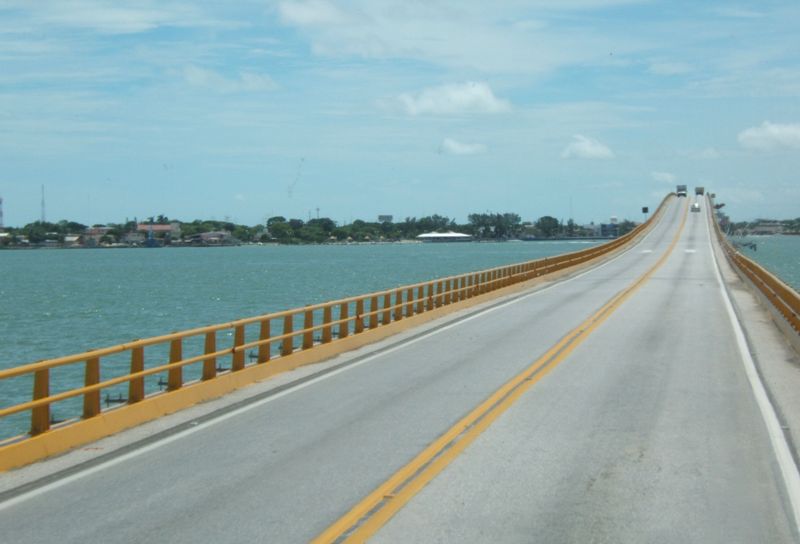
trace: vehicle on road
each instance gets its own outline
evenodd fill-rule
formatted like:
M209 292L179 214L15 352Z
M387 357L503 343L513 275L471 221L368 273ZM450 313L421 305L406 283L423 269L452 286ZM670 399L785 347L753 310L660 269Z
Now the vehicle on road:
M695 189L695 194L699 196L705 195L704 194L704 187L702 186L696 186Z
M684 184L680 185L676 185L676 193L678 197L686 197L687 195L687 186Z
M699 212L700 210L700 204L696 202L691 205L691 212Z

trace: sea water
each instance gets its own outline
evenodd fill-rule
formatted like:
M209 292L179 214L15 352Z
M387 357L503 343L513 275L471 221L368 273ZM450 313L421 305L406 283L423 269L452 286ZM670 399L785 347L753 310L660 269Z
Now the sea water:
M773 235L769 236L730 237L731 241L738 245L743 254L757 262L798 291L800 291L800 236L792 235Z
M0 369L114 345L133 340L401 286L579 250L596 242L586 241L532 242L424 244L412 243L361 245L267 246L188 248L37 250L0 251ZM0 381L0 407L31 400L30 378ZM51 393L82 385L83 365L70 365L58 379L51 377ZM0 419L0 439L26 431L28 424L27 413ZM67 402L70 411L81 402L79 398Z

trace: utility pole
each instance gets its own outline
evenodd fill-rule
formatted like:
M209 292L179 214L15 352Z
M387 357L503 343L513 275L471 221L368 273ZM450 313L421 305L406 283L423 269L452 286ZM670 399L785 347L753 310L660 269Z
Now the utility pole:
M46 220L45 207L45 194L44 185L41 185L41 221L43 224Z
M0 231L1 233L4 229L3 208L3 199L4 198L0 197Z

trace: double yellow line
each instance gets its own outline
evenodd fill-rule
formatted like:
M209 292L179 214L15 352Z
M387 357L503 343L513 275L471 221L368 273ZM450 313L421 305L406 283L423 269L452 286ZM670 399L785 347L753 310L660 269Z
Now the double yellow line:
M383 525L462 452L521 396L561 362L650 278L665 262L677 244L686 222L688 207L685 207L679 228L667 250L649 270L563 338L532 364L505 384L365 498L313 540L313 544L363 542L378 531Z

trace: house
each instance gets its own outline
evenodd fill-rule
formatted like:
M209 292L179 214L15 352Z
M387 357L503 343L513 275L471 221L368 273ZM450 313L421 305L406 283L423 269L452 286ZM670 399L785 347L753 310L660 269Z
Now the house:
M147 235L152 232L154 236L159 238L168 237L172 239L180 238L181 234L181 225L177 222L173 222L169 224L162 224L140 223L137 226L137 232L144 233Z
M750 234L755 235L768 235L779 234L783 233L783 226L780 222L776 221L767 221L763 220L758 222L755 226L749 229Z
M461 242L472 241L473 237L469 235L461 233L457 233L452 231L442 232L444 233L436 232L423 233L417 236L417 240L424 242Z

